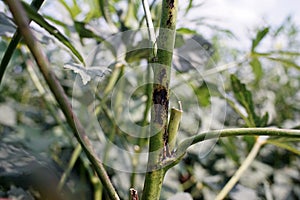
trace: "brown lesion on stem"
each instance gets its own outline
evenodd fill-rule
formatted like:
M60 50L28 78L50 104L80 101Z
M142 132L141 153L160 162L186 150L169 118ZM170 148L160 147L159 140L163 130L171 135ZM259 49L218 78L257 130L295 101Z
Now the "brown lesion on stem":
M173 20L173 16L174 8L175 0L168 0L167 3L168 11L169 9L166 23L167 28L171 28L172 27L174 23Z
M134 188L130 188L130 190L131 200L139 200L137 189L136 191Z
M167 3L170 9L173 9L174 7L174 0L168 0Z
M168 112L167 113L169 101L168 92L167 88L159 84L155 84L154 86L153 95L153 102L155 106L156 116L154 120L160 124L161 125L163 125L163 121L164 122Z
M163 160L170 155L167 144L168 144L168 132L167 127L169 103L169 90L168 77L167 72L165 68L161 67L158 71L161 72L156 75L157 84L156 82L153 86L153 88L152 101L154 105L154 117L153 121L156 125L157 131L158 129L161 134L161 141L163 142L161 147L163 147L162 151L160 155L160 160Z

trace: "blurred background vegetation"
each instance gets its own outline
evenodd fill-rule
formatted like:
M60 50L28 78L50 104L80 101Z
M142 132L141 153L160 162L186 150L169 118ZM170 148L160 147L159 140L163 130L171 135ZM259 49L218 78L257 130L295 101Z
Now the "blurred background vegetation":
M116 122L116 117L124 112L123 98L130 96L130 105L131 123L146 126L150 117L145 112L148 92L147 85L143 85L130 94L132 85L138 85L151 76L145 63L149 51L143 45L145 41L139 32L130 32L129 38L121 38L117 33L146 27L141 1L133 0L83 0L77 1L57 0L45 1L38 15L34 12L27 11L33 20L31 26L35 35L41 43L54 71L72 101L73 106L86 128L97 152L107 166L109 174L121 197L127 200L129 188L133 186L140 192L143 186L143 173L129 173L133 171L139 172L145 165L143 158L123 158L111 147L115 145L127 151L144 152L147 147L147 139L140 139L127 134ZM182 100L184 113L178 138L182 139L204 130L238 127L272 127L300 129L300 69L299 60L300 52L299 27L292 16L286 16L279 25L261 24L257 27L246 27L250 30L248 41L242 41L229 29L225 29L201 13L206 1L199 2L191 0L180 5L179 11L175 51L173 64L172 89L174 93L170 105L176 105L178 100ZM19 158L28 157L35 161L38 169L45 167L56 174L58 180L53 180L53 185L57 185L63 173L70 173L63 184L67 195L73 196L77 199L106 199L105 192L95 176L87 159L80 151L61 112L38 70L26 46L21 41L16 49L4 75L0 88L0 197L12 197L21 196L25 198L42 198L35 190L24 186L37 184L46 180L22 184L26 174L32 174L32 166ZM189 192L191 199L213 199L239 167L248 154L254 143L254 137L238 137L197 144L188 152L183 161L167 173L161 198L166 199L179 192ZM275 138L264 145L255 160L229 195L227 199L300 199L300 141L281 138ZM16 29L6 5L0 1L0 54L1 60ZM100 82L82 85L81 81L86 79L80 72L85 73L80 55L85 59L87 65L96 65L107 66L111 72L102 76ZM230 74L237 76L241 87L251 95L252 110L249 111L236 94ZM154 26L159 26L161 1L150 1ZM187 85L192 88L193 94L186 93L179 95ZM57 36L57 32L62 33L68 44L75 46L75 50L61 41L65 39ZM252 123L246 120L251 114L261 120ZM95 114L98 126L94 127L93 119L85 110ZM121 92L113 93L117 84ZM210 34L204 34L199 31L208 29ZM66 62L78 68L67 67ZM108 138L109 145L102 137ZM23 194L17 189L24 188ZM242 46L230 45L231 42ZM115 110L110 109L113 103ZM30 197L26 190L31 191ZM197 42L196 46L189 45Z

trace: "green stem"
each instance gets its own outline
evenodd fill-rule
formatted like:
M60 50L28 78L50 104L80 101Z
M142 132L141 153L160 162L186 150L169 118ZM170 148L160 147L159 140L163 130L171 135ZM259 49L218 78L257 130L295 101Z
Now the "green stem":
M82 149L80 144L77 144L77 145L74 150L72 154L71 158L68 164L67 168L64 172L61 178L57 187L59 191L62 189L67 179L67 178L69 175L81 153Z
M140 155L139 153L141 152L143 148L144 138L145 138L147 133L146 129L142 129L141 136L142 137L138 138L138 144L137 142L138 148L136 151L136 155L135 153L132 160L133 169L133 173L131 175L130 184L131 182L131 187L135 187L135 178L137 174L136 171L137 168L139 163ZM152 93L152 84L147 84L146 86L145 93L147 97L146 106L144 111L143 116L142 126L144 127L147 125L148 121L148 117L151 106L152 101L151 97ZM151 75L151 69L149 64L148 63L147 70L147 83L150 83Z
M146 15L144 15L140 21L139 24L138 28L139 26L139 30L141 28L146 17ZM150 15L151 13L151 11L156 2L156 0L153 0L150 6L149 5ZM151 15L150 16L151 19Z
M234 111L243 119L247 126L247 127L251 127L251 121L247 118L248 117L244 115L241 111L236 105L233 101L228 98L225 98L225 99Z
M146 23L147 25L149 38L152 44L156 44L156 39L154 27L151 16L151 12L149 6L148 0L142 0L143 8L145 13ZM157 47L156 46L152 48L154 48L154 56L156 56Z
M146 129L142 129L141 136L138 140L138 148L132 159L132 162L133 170L131 175L130 182L131 187L135 187L135 182L136 174L137 176L136 170L138 166L140 157L139 152L141 152L142 148L142 144L146 133ZM148 34L150 41L150 46L152 46L155 50L155 46L152 45L155 43L156 37L155 35L153 23L151 17L151 13L149 7L148 0L142 0L143 7L145 14L147 25L148 30ZM147 97L146 105L143 116L142 125L143 127L147 125L148 119L147 121L148 116L151 106L151 95L152 87L151 83L146 85L145 93ZM148 63L147 70L147 81L145 82L150 83L151 81L151 65L152 64ZM148 61L152 60L150 59L150 57Z
M112 19L111 18L111 17L109 9L109 1L107 0L98 0L99 4L100 10L105 20L109 26L112 30L114 32L118 31L117 30L117 28L114 24Z
M181 108L180 109L172 108L171 111L170 119L168 129L168 139L169 149L171 153L174 150L176 142L177 134L179 127L180 122L181 120L182 112L183 112Z
M62 87L58 81L54 73L48 68L49 62L40 47L39 43L35 39L28 25L28 19L20 1L13 1L7 0L6 2L10 10L14 17L15 21L18 26L23 37L25 42L33 55L39 68L56 99L66 118L68 123L73 130L75 136L85 152L90 161L93 165L97 174L98 175L107 191L107 192L111 199L118 200L119 198L112 184L102 163L96 156L93 150L90 142L85 132L84 128L77 117L73 111L68 99Z
M151 110L151 135L149 143L149 151L147 171L144 184L144 188L142 198L143 200L150 199L159 199L163 181L166 170L162 166L164 162L170 154L167 147L168 141L168 132L167 127L169 103L169 91L171 66L175 39L175 33L178 4L178 0L162 0L162 11L159 35L157 41L157 56L152 64L154 75L153 93L152 95L153 107Z
M158 200L160 196L161 188L163 183L164 177L166 171L162 168L160 169L151 171L146 173L144 188L142 196L142 200Z
M296 138L300 138L300 130L290 129L267 128L266 128L232 128L234 129L229 129L217 130L205 132L199 134L188 138L184 140L179 144L177 149L176 150L176 159L174 159L174 162L178 162L189 147L195 144L206 140L225 137L242 136L270 136L283 137Z

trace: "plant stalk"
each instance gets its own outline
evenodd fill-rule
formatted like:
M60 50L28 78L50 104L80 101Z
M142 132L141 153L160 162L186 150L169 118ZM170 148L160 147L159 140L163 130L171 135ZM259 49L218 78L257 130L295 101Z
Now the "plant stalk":
M3 79L4 75L4 74L11 58L21 38L21 34L19 29L17 29L13 36L11 41L8 46L1 61L0 68L0 86ZM44 1L45 0L33 0L30 6L34 9L37 10L41 7ZM30 24L30 21L29 22Z
M249 167L257 155L262 145L265 144L265 140L262 140L261 137L258 137L255 144L245 160L244 160L242 164L232 177L223 188L220 192L215 199L216 200L221 200L225 198L235 185L239 180L244 173Z
M214 130L197 134L197 135L188 138L184 140L180 143L175 151L176 155L174 162L178 162L186 152L187 149L191 146L198 143L206 140L225 137L244 136L272 136L277 137L296 138L300 138L300 130L292 129L288 129L268 128L234 128L230 129Z
M150 134L148 163L142 198L143 200L150 199L152 200L159 199L163 181L166 170L163 166L164 161L171 155L168 149L168 122L169 96L169 91L171 67L176 31L176 22L178 6L178 0L162 0L162 10L159 34L157 41L157 54L152 61L151 65L154 73L154 80L152 98L153 106L151 110L151 130Z

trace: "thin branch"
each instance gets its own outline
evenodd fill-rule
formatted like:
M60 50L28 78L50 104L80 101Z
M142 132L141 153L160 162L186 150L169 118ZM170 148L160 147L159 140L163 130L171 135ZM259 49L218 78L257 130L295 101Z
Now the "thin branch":
M179 103L179 105L180 109L173 108L171 109L171 113L169 122L168 131L168 137L169 149L171 153L174 150L176 142L177 135L179 127L181 121L182 113L183 113L181 103Z
M244 173L249 167L257 155L262 145L265 144L265 139L267 138L262 138L262 136L258 137L255 144L251 150L247 157L243 162L239 168L232 177L223 188L220 192L215 199L216 200L220 200L224 199L227 195L232 189L239 180Z
M92 148L92 146L82 125L77 117L73 111L66 95L62 87L58 81L55 75L47 66L50 66L49 62L41 49L39 44L34 37L28 25L28 19L24 10L20 2L16 0L14 1L7 0L6 2L10 10L14 17L15 21L18 26L23 37L25 42L33 55L39 68L56 99L66 118L68 123L73 130L74 134L78 141L81 145L90 161L93 165L98 175L107 191L110 198L115 200L119 200L119 197L114 188L101 161L97 158Z
M151 12L149 6L148 0L142 0L143 7L145 14L146 22L148 30L148 34L151 42L152 42L153 47L153 51L154 55L152 56L156 57L157 49L156 37L155 32L154 26L152 21Z
M1 61L0 68L0 86L2 81L3 80L4 74L10 61L13 54L21 38L21 34L19 29L17 29L13 36L11 41L8 46ZM37 10L41 7L44 1L45 0L33 0L30 6ZM30 24L30 21L29 22Z
M174 162L178 162L178 158L180 160L185 153L188 148L193 145L206 140L225 137L244 136L270 136L283 137L296 138L300 138L300 130L290 129L267 128L232 128L234 129L229 129L217 130L205 132L199 134L188 138L184 140L179 144L177 149L176 152L176 159L174 159Z

